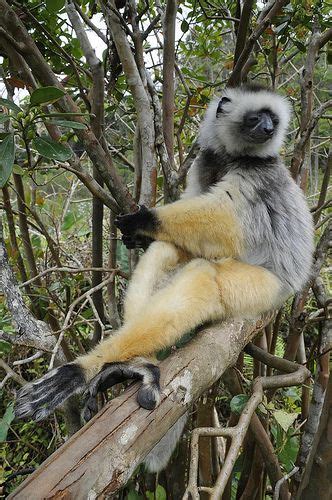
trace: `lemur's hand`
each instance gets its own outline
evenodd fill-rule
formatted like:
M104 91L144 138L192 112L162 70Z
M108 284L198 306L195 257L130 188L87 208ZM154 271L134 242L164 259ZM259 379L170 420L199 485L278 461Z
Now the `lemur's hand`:
M123 234L122 239L122 241L128 250L140 248L147 249L150 244L154 241L153 239L147 236L141 235L129 235Z
M127 362L115 362L106 364L103 368L91 381L88 386L85 396L86 397L83 412L83 417L85 421L90 420L97 412L97 408L96 397L98 392L104 392L109 388L117 384L125 381L129 379L143 381L137 395L137 400L140 406L148 410L153 410L159 402L160 398L160 387L159 382L160 372L158 367L142 359L134 359Z
M143 205L139 207L138 212L123 215L119 215L115 220L115 224L121 231L124 235L129 236L135 235L141 231L153 232L156 228L157 224L157 218L154 212Z

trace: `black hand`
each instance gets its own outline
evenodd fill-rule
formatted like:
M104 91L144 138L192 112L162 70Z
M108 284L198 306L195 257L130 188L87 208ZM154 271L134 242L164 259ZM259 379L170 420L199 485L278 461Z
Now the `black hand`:
M127 362L117 362L106 364L100 372L91 380L86 393L86 399L83 411L83 417L87 422L97 412L96 397L98 392L103 392L114 385L129 379L141 380L142 384L138 392L137 399L140 406L146 409L151 410L155 408L159 402L160 396L159 373L159 369L156 365L146 362L132 360Z
M145 251L154 240L151 238L147 236L141 235L129 235L123 234L122 239L122 241L128 250L140 248L143 248Z
M119 216L115 218L115 225L120 229L122 233L128 236L137 234L137 232L141 230L145 230L150 232L154 232L158 225L158 220L156 214L151 210L143 205L139 207L138 211L132 214L119 215Z

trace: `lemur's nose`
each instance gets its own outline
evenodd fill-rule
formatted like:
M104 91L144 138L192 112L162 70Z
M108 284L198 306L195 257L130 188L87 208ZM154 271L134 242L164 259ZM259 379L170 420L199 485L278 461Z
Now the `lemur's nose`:
M269 127L264 127L264 131L268 136L272 136L272 135L274 131L274 127L267 126Z

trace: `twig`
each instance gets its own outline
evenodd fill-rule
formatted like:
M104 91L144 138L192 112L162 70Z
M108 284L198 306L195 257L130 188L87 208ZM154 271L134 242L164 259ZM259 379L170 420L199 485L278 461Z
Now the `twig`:
M54 360L64 336L65 331L68 327L69 321L73 312L75 308L78 303L84 301L88 301L92 294L97 291L101 289L105 286L112 280L113 280L116 273L115 270L111 275L111 276L106 279L96 286L90 289L75 300L70 306L64 321L63 327L55 345L52 351L51 360L50 359L49 369L53 369Z
M42 351L37 351L36 353L27 358L20 360L15 361L13 362L13 366L18 366L29 363L37 359L38 359L44 355L44 352Z
M74 1L75 7L77 11L85 23L97 34L107 46L108 42L107 38L97 26L93 23L92 22L81 9L79 5L76 1Z
M125 273L117 269L111 269L100 267L75 268L70 266L66 267L58 267L54 266L43 271L36 276L25 282L19 285L19 287L23 287L31 283L37 279L42 277L53 272L70 273L74 274L84 272L102 272L111 273L116 272L116 274L124 278L124 279L128 279L128 275Z
M283 483L293 476L299 469L300 468L296 466L291 471L278 481L275 487L274 493L273 496L273 500L277 500L279 499L280 489Z
M0 387L1 388L2 388L4 383L5 383L5 379L8 380L8 378L13 378L16 382L22 386L26 384L26 382L23 377L22 377L15 372L1 357L0 360L0 368L6 371L7 374Z

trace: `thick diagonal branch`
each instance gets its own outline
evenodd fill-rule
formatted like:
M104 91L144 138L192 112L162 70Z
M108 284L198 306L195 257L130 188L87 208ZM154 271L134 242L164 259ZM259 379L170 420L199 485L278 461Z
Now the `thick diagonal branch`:
M235 322L212 326L200 332L195 339L161 363L161 382L162 392L161 403L155 410L150 412L138 407L136 400L138 385L134 385L121 396L111 402L101 410L99 414L60 448L8 498L31 498L38 499L62 496L71 499L87 496L103 498L109 497L126 483L138 465L167 431L188 409L197 398L220 377L225 370L236 362L237 357L245 345L265 324L265 319L255 326L251 323Z

